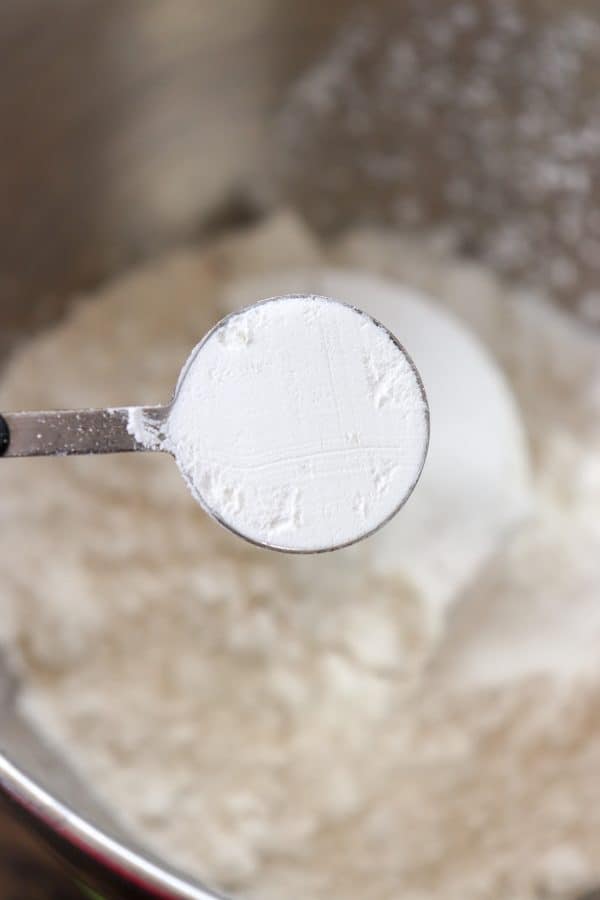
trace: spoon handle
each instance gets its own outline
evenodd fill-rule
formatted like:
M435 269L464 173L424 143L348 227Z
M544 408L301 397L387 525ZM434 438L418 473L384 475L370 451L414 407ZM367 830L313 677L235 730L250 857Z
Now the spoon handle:
M165 418L168 407L156 406L152 407L141 407L8 413L0 416L0 455L6 458L15 457L50 456L102 454L160 449L157 442L154 446L147 446L139 442L129 424L137 416L158 429Z

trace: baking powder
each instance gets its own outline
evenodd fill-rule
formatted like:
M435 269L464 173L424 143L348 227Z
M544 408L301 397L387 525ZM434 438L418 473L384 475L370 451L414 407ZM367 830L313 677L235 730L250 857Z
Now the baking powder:
M166 428L165 447L172 452L194 496L224 525L254 542L293 551L318 551L349 544L372 532L402 506L418 479L426 454L429 426L427 404L419 376L403 349L386 329L353 307L320 296L292 296L265 301L225 318L193 352L182 373Z

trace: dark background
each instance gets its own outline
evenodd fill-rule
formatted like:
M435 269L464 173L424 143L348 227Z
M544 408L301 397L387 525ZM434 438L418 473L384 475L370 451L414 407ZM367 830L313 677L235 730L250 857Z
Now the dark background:
M66 876L61 870L60 866L36 840L25 832L21 825L15 822L0 809L0 900L82 900L82 893L76 888L71 886Z

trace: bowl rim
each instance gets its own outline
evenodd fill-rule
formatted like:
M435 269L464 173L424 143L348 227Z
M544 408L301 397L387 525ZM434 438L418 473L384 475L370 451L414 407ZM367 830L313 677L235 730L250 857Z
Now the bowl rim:
M0 792L16 812L21 814L40 836L79 871L85 872L87 867L98 870L113 882L135 889L136 896L166 900L227 900L226 895L217 892L145 857L88 822L50 793L0 751Z

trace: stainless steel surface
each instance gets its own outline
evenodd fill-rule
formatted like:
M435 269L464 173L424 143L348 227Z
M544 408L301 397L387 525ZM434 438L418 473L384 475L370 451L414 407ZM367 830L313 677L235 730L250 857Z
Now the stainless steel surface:
M188 900L213 900L224 895L209 891L178 874L127 848L90 824L66 806L59 802L7 758L0 753L0 789L4 790L16 804L33 813L41 821L62 837L72 841L92 855L101 857L105 865L118 871L121 867L126 866L134 879L150 891L159 889L162 896L171 896Z
M68 304L73 292L96 283L160 248L201 235L211 217L238 211L239 186L255 168L268 142L272 116L289 81L324 47L332 30L342 19L353 0L307 0L302 4L290 0L10 0L0 3L0 55L3 75L0 84L0 354L21 335L50 321Z
M105 454L138 451L143 452L151 449L139 443L128 430L130 407L110 409L65 410L37 412L4 413L3 417L8 427L8 446L2 458L21 457L81 455L90 454ZM169 407L136 408L141 414L158 422L165 420Z

